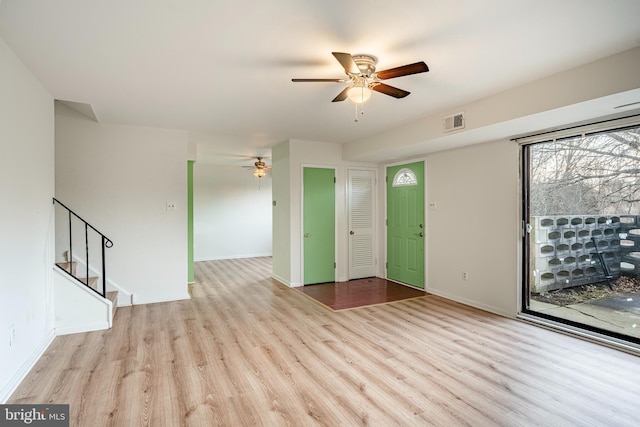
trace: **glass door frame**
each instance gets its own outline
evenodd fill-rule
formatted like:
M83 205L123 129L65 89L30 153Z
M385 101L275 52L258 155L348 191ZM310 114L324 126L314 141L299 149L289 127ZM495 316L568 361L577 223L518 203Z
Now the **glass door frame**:
M530 189L531 178L530 173L531 160L530 148L538 144L550 143L554 139L546 139L535 142L527 143L521 143L520 152L521 182L522 236L522 253L521 260L522 264L521 303L520 314L524 314L526 318L531 317L536 319L538 323L542 323L547 326L565 329L593 339L604 340L613 339L612 344L630 345L636 352L640 345L640 338L635 337L604 329L530 309L531 275L531 249L533 244L531 240ZM626 127L621 126L608 129L605 131L612 131Z

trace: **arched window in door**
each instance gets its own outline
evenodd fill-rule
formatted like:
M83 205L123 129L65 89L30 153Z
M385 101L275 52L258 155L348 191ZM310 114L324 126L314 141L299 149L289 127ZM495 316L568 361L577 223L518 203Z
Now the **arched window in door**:
M417 179L415 173L411 169L407 168L401 168L395 175L392 184L393 187L404 186L410 186L418 184Z

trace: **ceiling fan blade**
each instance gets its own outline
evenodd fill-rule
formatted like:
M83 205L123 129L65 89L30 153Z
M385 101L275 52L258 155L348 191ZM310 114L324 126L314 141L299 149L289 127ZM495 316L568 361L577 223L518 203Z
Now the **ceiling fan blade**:
M353 58L351 54L347 53L337 52L331 52L334 56L343 67L347 73L356 74L360 74L361 72L359 68Z
M423 61L412 64L410 64L390 69L380 71L376 73L379 79L384 80L419 73L428 72L429 70L428 66Z
M348 80L342 79L302 79L294 78L293 77L292 82L332 82L343 83L347 81Z
M370 86L372 90L381 93L397 98L403 98L410 94L410 92L391 86L387 85L383 83L379 83Z
M337 102L344 101L348 96L348 90L351 88L349 87L348 87L344 89L331 101L333 102Z

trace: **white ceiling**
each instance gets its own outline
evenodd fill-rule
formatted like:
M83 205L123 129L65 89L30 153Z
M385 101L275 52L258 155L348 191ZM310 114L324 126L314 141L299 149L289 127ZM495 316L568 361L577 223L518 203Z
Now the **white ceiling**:
M402 0L390 1L287 0L251 1L207 0L121 0L99 1L75 0L2 0L0 7L0 35L56 99L91 105L100 122L192 130L202 141L215 139L221 153L259 153L289 138L343 143L359 139L640 45L640 0ZM331 103L344 86L336 83L291 83L291 78L343 78L343 69L330 53L334 51L371 54L379 57L378 70L425 60L431 72L386 81L412 93L399 100L374 92L359 123L354 122L355 107L351 102Z

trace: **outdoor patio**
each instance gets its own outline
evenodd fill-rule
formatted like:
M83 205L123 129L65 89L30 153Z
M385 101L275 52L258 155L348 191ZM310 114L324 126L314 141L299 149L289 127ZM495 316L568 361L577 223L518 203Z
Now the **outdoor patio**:
M530 310L577 322L633 337L640 338L640 291L601 299L590 300L573 304L559 305L536 300L532 297L530 304Z

